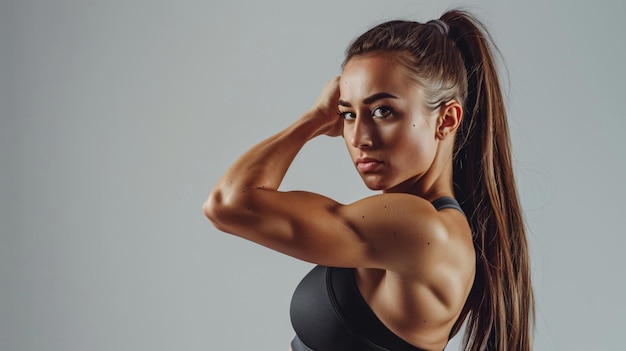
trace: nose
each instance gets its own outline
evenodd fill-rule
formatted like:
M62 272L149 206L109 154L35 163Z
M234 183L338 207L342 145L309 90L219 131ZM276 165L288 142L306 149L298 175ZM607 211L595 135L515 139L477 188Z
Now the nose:
M371 122L365 118L361 118L357 117L352 123L348 125L344 125L345 132L349 134L344 136L348 139L353 147L360 148L371 148L374 144L375 135L374 127Z

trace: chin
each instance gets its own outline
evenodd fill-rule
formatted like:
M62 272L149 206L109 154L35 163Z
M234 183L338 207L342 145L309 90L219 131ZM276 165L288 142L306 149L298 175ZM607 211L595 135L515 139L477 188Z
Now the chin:
M383 191L387 189L389 185L379 182L372 181L365 178L364 180L363 178L364 183L368 189L375 191Z

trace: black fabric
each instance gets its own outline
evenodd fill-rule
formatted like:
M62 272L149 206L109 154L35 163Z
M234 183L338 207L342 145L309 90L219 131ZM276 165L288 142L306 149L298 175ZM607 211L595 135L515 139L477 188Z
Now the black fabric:
M460 205L457 200L451 197L442 197L437 199L432 202L433 205L438 211L447 208L452 208L464 213Z
M291 345L293 351L423 351L400 338L385 326L378 318L361 295L355 280L355 270L351 268L341 268L321 266L316 266L306 275L296 288L291 301L290 314L293 327L296 333ZM433 206L438 210L445 208L455 208L462 212L458 203L454 198L446 197L433 201Z
M354 269L317 266L308 273L295 290L291 304L291 314L292 324L297 336L291 343L292 351L421 351L394 334L380 321L369 307L359 292L354 275Z

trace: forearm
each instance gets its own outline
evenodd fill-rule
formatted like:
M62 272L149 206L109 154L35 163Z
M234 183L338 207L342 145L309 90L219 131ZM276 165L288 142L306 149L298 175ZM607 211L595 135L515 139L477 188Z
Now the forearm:
M313 118L308 117L314 112L310 112L301 117L289 127L254 146L240 157L227 171L219 181L215 189L227 190L232 187L239 189L243 187L261 188L271 190L277 190L289 167L297 154L309 140L320 134L321 125Z
M205 202L203 208L205 215L219 228L224 231L232 232L246 229L248 225L254 226L255 216L261 210L255 207L255 201L259 199L269 191L277 191L289 167L297 154L310 139L322 134L333 136L341 135L343 128L343 122L336 112L338 104L339 92L339 77L335 77L326 84L313 109L303 115L294 123L284 130L260 143L242 155L227 171L219 181Z
M305 114L290 126L282 131L256 145L241 156L227 171L217 183L204 205L204 212L216 225L220 218L229 217L235 212L244 211L255 191L272 190L277 190L293 160L306 142L323 133L324 126L320 119L315 117L313 111Z

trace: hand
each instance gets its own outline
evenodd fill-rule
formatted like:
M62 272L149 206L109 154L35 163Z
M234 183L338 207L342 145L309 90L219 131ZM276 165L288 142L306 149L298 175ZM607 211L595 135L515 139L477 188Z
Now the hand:
M321 130L323 134L330 136L340 136L343 132L343 119L337 114L338 108L338 102L340 94L339 85L340 77L335 77L326 83L321 93L316 102L313 110L314 112L315 118L319 118L324 120L324 126Z

